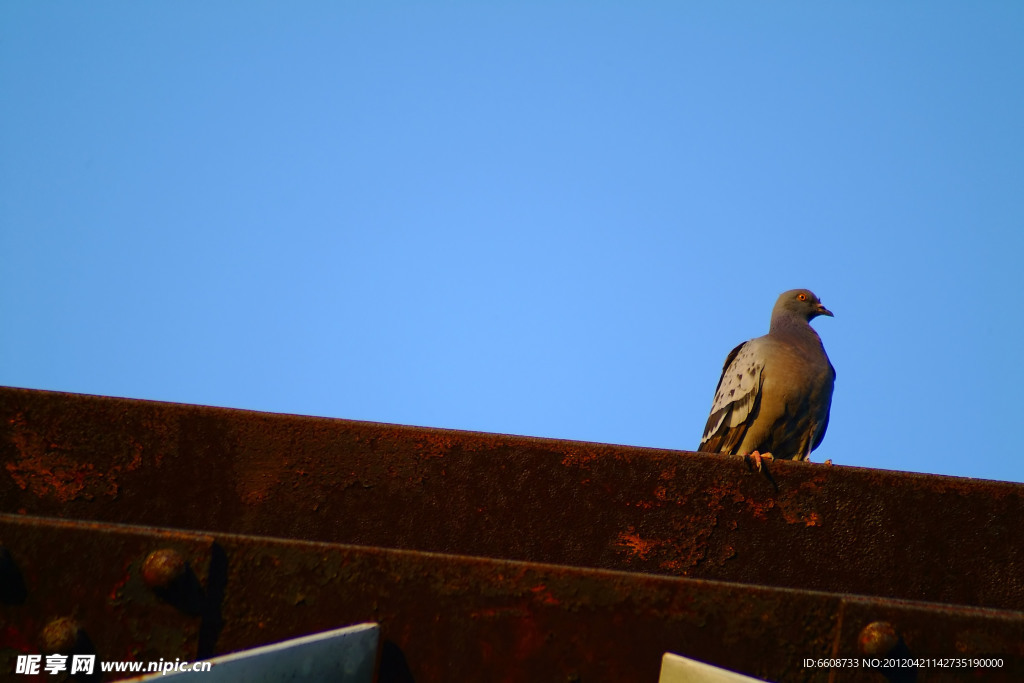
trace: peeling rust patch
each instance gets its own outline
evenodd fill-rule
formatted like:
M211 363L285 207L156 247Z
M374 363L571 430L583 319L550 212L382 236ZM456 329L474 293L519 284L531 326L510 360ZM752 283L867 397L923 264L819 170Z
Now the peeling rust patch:
M60 503L67 503L79 499L91 502L98 496L116 499L119 489L119 478L123 473L137 471L142 465L142 445L130 440L130 447L124 458L104 469L100 469L90 462L84 462L75 455L72 448L50 440L32 430L26 422L24 414L19 412L7 420L10 427L10 442L13 446L16 454L5 463L5 468L15 486L40 498L51 498Z
M618 544L627 550L626 552L643 561L660 543L653 540L644 540L630 527L628 531L619 534Z

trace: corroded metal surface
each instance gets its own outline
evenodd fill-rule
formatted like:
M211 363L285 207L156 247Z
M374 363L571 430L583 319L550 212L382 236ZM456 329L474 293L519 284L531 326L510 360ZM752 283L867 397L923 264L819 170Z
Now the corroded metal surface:
M0 387L0 509L42 515L421 550L1008 609L1024 610L1024 485L783 461L770 464L771 479L750 470L741 459L660 450L272 414Z
M142 533L119 532L104 524L84 522L69 523L58 521L42 524L26 517L0 515L0 538L7 560L2 579L5 589L0 596L0 679L14 671L14 655L56 652L80 654L111 653L111 659L156 660L162 657L190 657L212 653L219 629L219 584L211 586L208 580L211 566L217 567L217 550L208 536L153 530ZM172 549L186 561L176 579L156 588L146 584L142 567L151 552Z
M961 668L954 677L939 669L919 672L918 681L954 680L1009 681L1024 678L1024 613L953 607L660 576L418 552L222 534L211 539L201 534L0 514L0 532L14 561L22 566L29 597L20 605L2 605L5 625L71 609L102 659L192 658L203 644L185 633L196 625L146 596L144 583L131 572L147 549L172 546L188 556L212 545L220 560L212 563L205 587L220 586L215 614L197 616L216 620L215 645L205 655L226 653L363 621L380 622L384 644L380 674L381 682L484 681L656 681L663 652L670 651L773 681L884 681L875 671L805 667L803 661L858 656L859 635L866 625L882 620L894 625L910 657L949 657L998 654L1004 658L1000 669ZM29 559L44 556L56 545L69 557L92 559L91 563L39 564ZM74 584L74 601L35 603L36 595L60 594ZM18 652L33 652L34 644L4 644ZM130 621L123 618L128 607L135 610ZM126 571L108 572L110 566L130 568Z

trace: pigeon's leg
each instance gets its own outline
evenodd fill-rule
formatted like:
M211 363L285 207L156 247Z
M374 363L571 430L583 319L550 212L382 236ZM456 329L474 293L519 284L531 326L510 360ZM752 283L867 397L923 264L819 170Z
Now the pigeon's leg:
M761 453L756 450L744 457L749 461L752 461L759 472L762 470L762 460L774 460L774 456L770 453Z

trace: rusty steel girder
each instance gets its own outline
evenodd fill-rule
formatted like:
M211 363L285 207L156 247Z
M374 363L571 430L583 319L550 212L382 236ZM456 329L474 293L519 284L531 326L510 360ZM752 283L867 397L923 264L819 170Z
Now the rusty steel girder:
M88 648L89 641L110 649L115 642L118 653L133 653L134 658L158 660L162 653L191 653L212 652L216 633L200 625L212 623L209 602L204 599L202 586L208 585L211 565L216 563L212 537L148 530L146 534L109 534L109 525L88 522L39 524L31 518L14 515L0 515L0 585L5 587L0 595L2 646L27 654L73 648L77 637L74 625L83 619L89 620L88 642L78 644ZM187 561L178 566L166 558L176 556ZM0 677L14 670L0 667Z
M378 548L224 534L220 535L0 514L0 533L8 558L5 577L17 576L23 586L20 600L0 602L4 643L0 644L0 670L10 671L14 655L41 651L45 624L71 616L80 636L75 647L106 660L188 660L231 652L364 621L380 622L384 644L379 679L383 683L406 681L581 681L656 681L662 653L670 651L772 681L884 682L887 678L875 668L829 669L804 662L844 658L863 662L865 628L881 620L892 626L895 641L874 653L879 657L898 648L903 658L1001 657L1001 666L903 671L922 683L947 680L1012 681L1024 679L1024 613L960 607L641 574ZM197 581L177 578L157 592L147 577L146 558L164 550L179 554Z
M785 461L771 463L769 476L750 470L740 458L577 442L400 426L0 387L0 510L38 515L439 552L1024 611L1024 485Z

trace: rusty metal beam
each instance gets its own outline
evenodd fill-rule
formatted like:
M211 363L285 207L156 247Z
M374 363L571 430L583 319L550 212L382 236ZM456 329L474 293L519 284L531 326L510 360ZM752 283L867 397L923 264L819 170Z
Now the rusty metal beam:
M78 654L115 651L122 658L157 661L164 653L178 655L212 652L217 634L219 595L207 597L204 586L210 586L209 575L217 553L210 536L149 530L144 534L109 534L107 525L85 522L37 525L17 516L0 515L0 541L3 558L0 568L0 672L0 679L14 672L13 655L63 651ZM186 563L170 569L159 562L169 554L188 559ZM80 633L78 625L88 621L88 629Z
M71 614L100 659L169 660L227 653L359 622L380 622L384 641L380 681L401 681L657 681L662 653L669 651L773 681L885 681L877 671L804 667L804 659L864 658L859 641L864 627L881 619L892 625L906 657L1001 656L1002 667L920 670L918 681L951 680L1007 681L1024 679L1024 613L908 602L631 573L387 549L221 534L211 537L197 533L0 514L0 537L23 580L25 597L19 604L0 604L6 642L0 646L0 671L16 654L39 652L38 632L46 618ZM176 548L197 571L201 609L189 612L154 596L143 580L143 556L167 547ZM192 637L196 632L216 634L212 640Z
M1017 610L1024 609L1024 485L793 462L773 462L770 479L748 469L742 460L672 451L401 426L7 388L0 389L0 510L40 515L441 552Z

